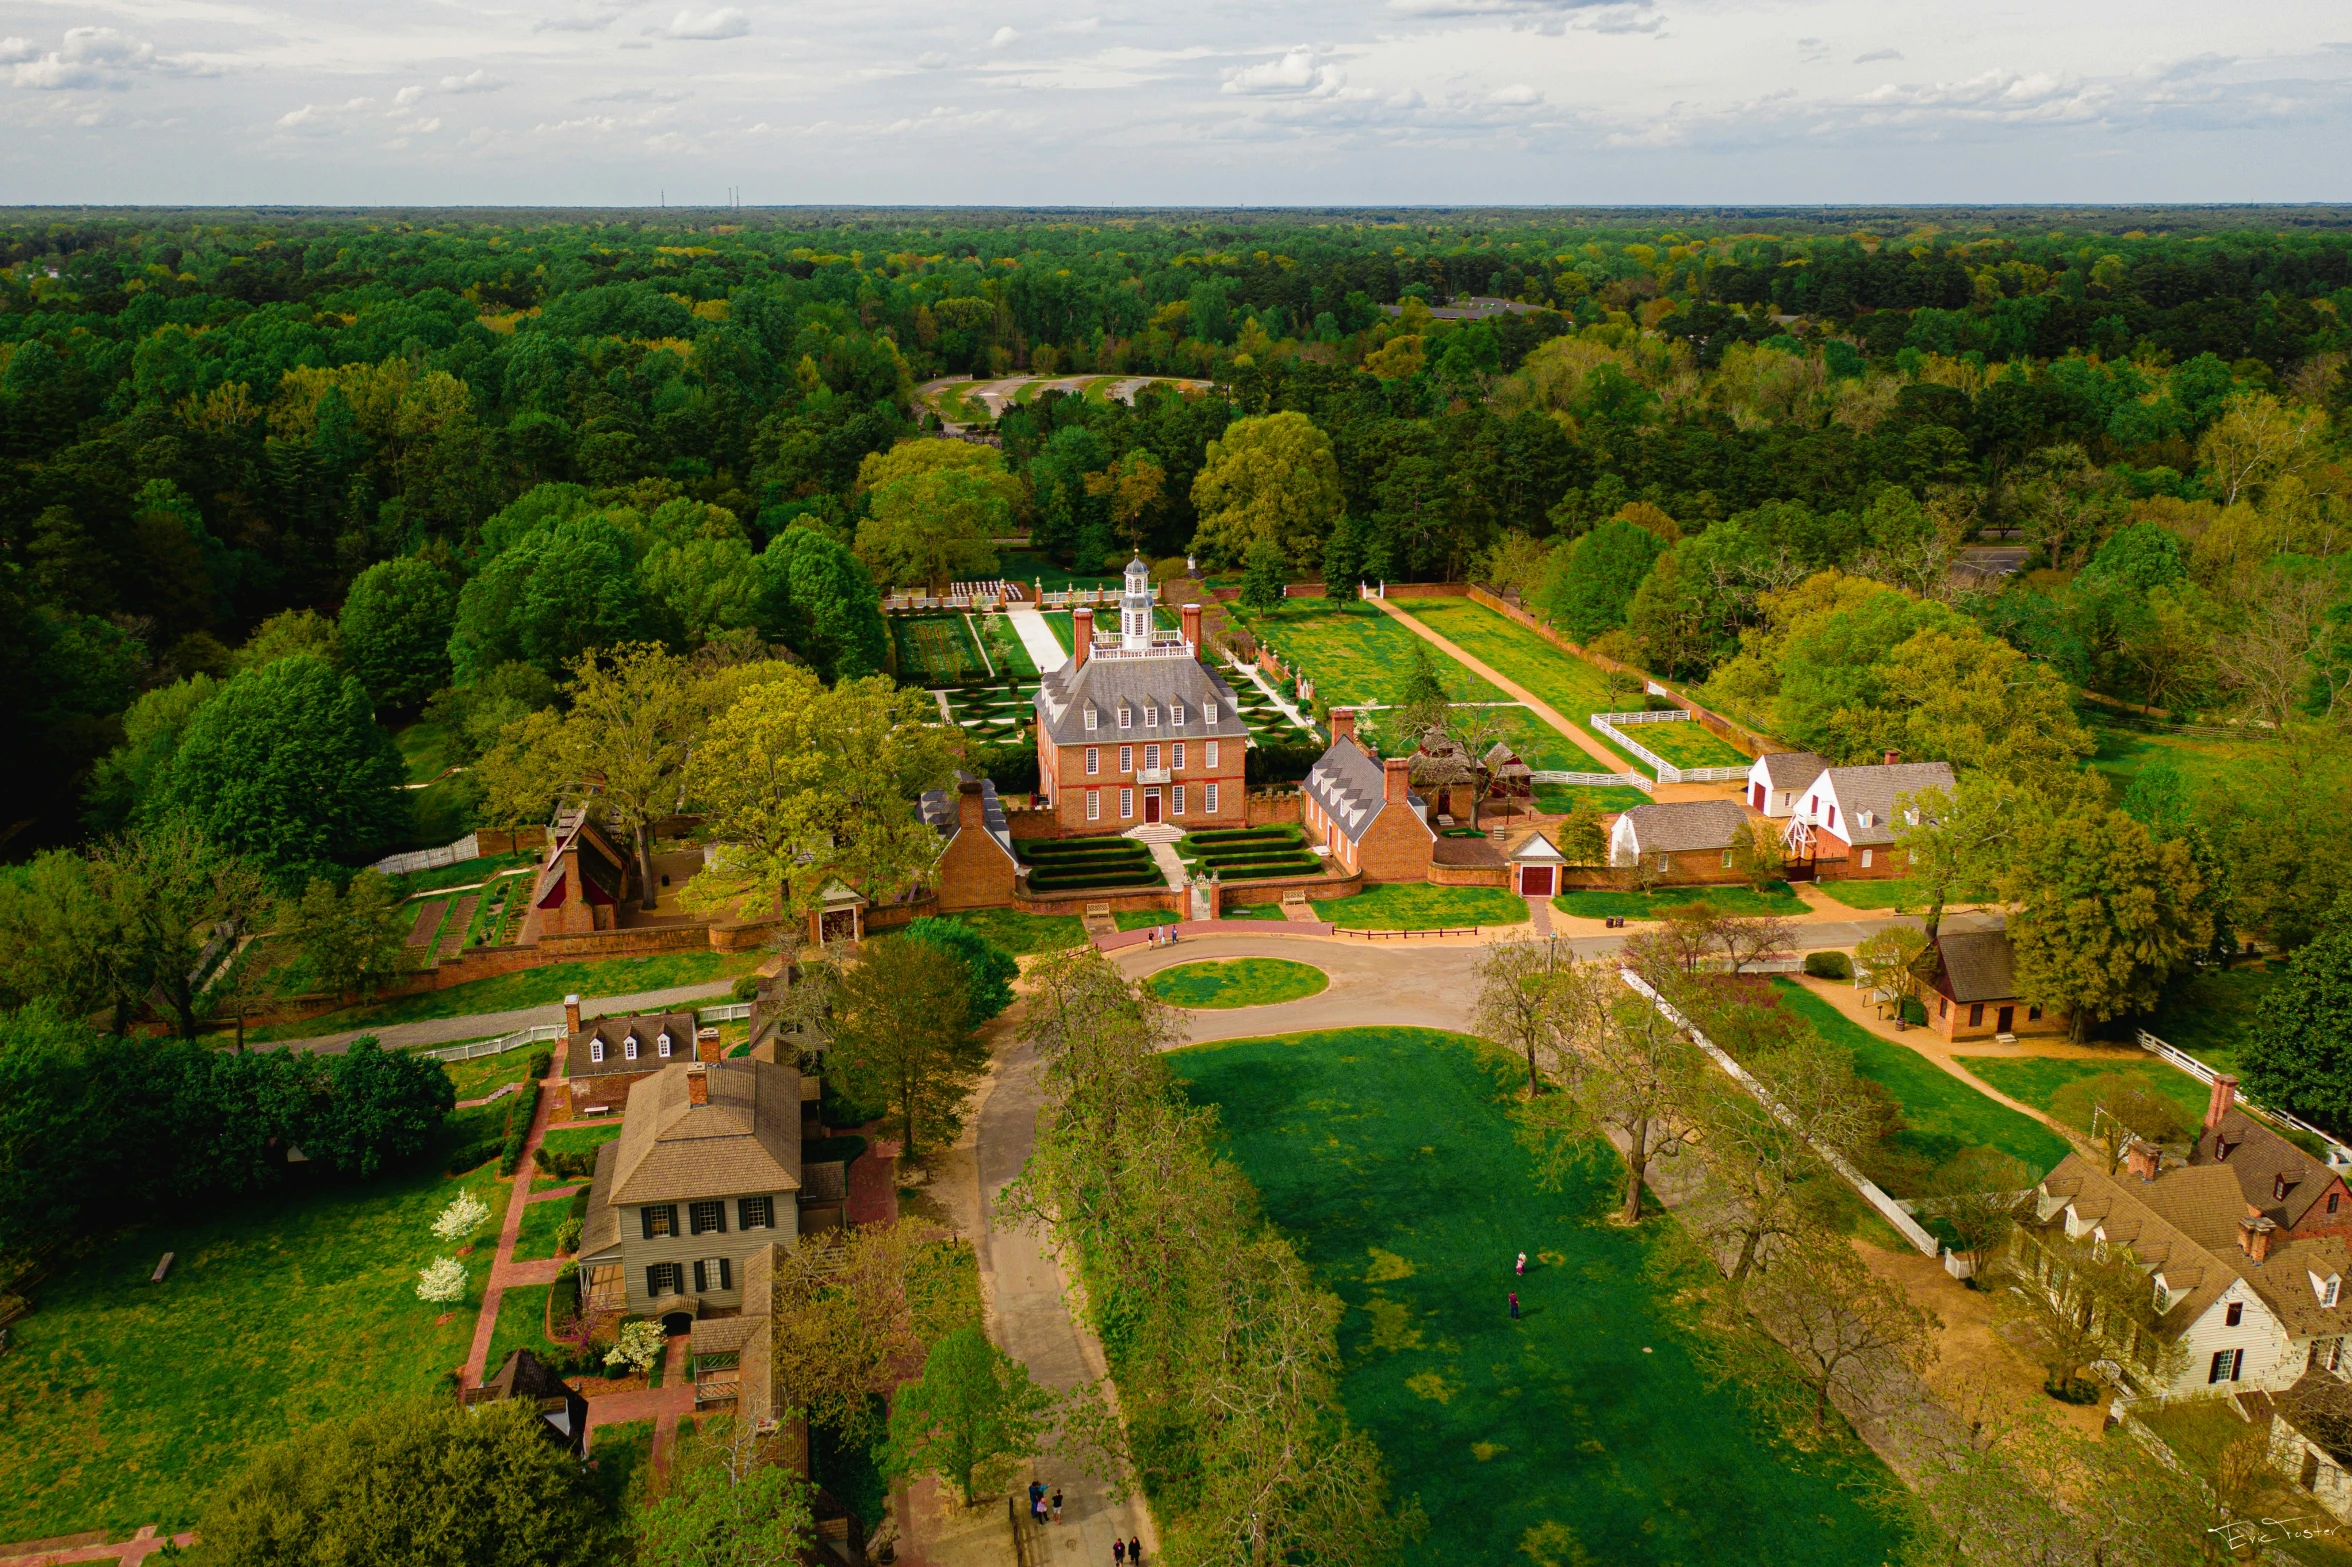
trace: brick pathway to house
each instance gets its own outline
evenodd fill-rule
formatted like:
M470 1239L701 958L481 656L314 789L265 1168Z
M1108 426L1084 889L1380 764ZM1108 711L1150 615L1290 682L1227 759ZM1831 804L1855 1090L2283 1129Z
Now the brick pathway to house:
M167 1537L159 1534L155 1525L143 1526L128 1540L106 1544L102 1531L17 1544L0 1544L0 1567L50 1567L54 1564L107 1561L128 1563L135 1567L168 1544L185 1547L195 1544L198 1536L190 1532Z
M552 1283L561 1265L554 1261L515 1264L512 1255L531 1193L535 1170L535 1157L548 1128L554 1090L561 1085L561 1079L551 1077L541 1082L541 1093L521 1156L514 1173L508 1208L503 1219L489 1277L485 1285L472 1345L463 1375L464 1386L479 1387L487 1374L487 1360L505 1287Z

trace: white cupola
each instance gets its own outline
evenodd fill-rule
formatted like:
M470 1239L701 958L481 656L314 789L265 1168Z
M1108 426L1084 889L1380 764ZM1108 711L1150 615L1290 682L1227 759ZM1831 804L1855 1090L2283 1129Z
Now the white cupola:
M1126 565L1121 606L1121 645L1128 650L1143 651L1151 649L1154 624L1153 594L1150 582L1150 568L1139 554Z

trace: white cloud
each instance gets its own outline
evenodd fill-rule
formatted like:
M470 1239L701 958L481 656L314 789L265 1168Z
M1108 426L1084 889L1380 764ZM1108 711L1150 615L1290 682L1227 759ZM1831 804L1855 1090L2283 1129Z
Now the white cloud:
M410 85L399 90L392 100L395 110L404 109L416 103L423 97L425 89L419 85Z
M999 27L989 40L989 47L999 49L1006 47L1018 40L1023 35L1008 25Z
M481 68L477 68L464 76L452 75L442 77L439 84L442 91L454 94L482 93L498 91L509 85L505 79L493 75Z
M732 7L723 7L707 13L680 11L661 35L674 39L704 41L726 40L744 36L750 32L750 22L745 13Z
M1904 58L1902 51L1892 48L1880 48L1866 52L1855 57L1853 63L1858 65L1884 61L1898 61Z
M918 57L916 63L919 68L926 70L935 70L943 68L949 63L948 55L938 51L930 51Z
M533 24L532 33L565 32L595 32L605 29L623 13L615 6L582 15L569 17L542 18Z
M74 89L127 89L134 74L157 71L177 73L185 68L181 62L159 56L151 45L108 27L86 26L66 30L59 50L37 55L25 40L10 38L5 45L14 61L14 85L46 91Z
M1503 106L1526 106L1543 102L1543 94L1527 84L1519 83L1495 89L1486 95L1486 102Z
M40 52L32 41L22 37L11 36L0 39L0 64L16 64L36 59Z
M357 97L340 104L306 104L279 117L275 124L277 129L287 131L329 129L372 110L377 103L373 98Z
M1334 65L1317 63L1314 50L1298 46L1277 59L1252 66L1232 68L1226 72L1220 90L1226 94L1251 95L1326 96L1336 92L1345 84L1345 75Z

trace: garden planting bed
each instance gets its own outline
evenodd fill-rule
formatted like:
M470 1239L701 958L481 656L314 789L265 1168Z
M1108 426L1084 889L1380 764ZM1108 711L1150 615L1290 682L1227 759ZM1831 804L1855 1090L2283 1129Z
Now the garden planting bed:
M1016 841L1016 855L1032 868L1028 888L1037 894L1087 889L1143 885L1162 881L1158 867L1144 843L1122 838Z
M1304 832L1295 826L1278 825L1255 828L1214 830L1186 835L1175 848L1190 869L1212 873L1227 881L1314 874L1322 870L1322 860L1307 849Z

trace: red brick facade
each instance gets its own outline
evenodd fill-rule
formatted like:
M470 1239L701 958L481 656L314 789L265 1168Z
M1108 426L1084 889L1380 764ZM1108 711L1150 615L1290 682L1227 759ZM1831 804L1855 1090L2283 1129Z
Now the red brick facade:
M981 784L968 778L960 783L954 797L957 810L957 829L946 845L933 878L938 906L942 911L1005 906L1012 904L1017 862L985 827Z

